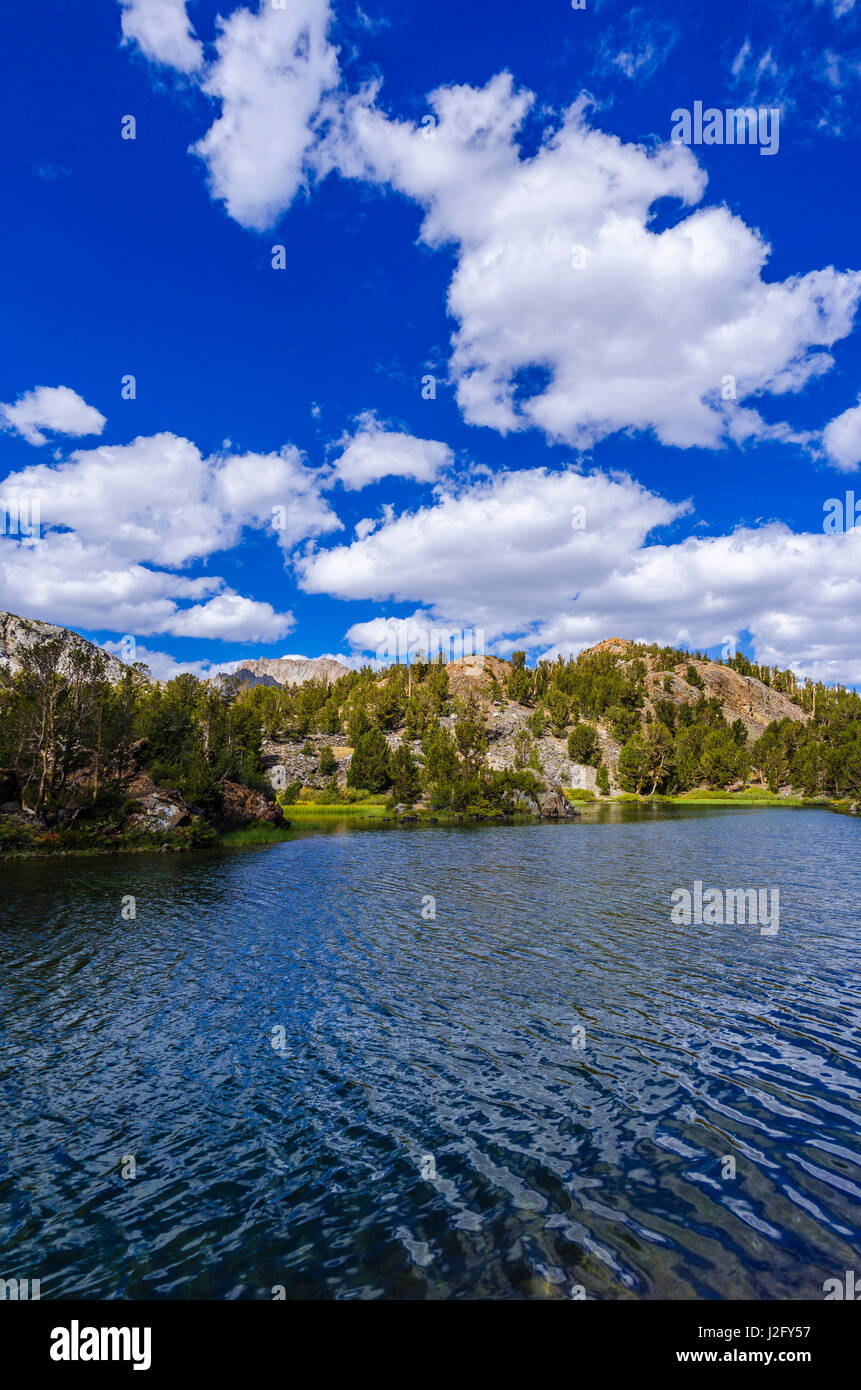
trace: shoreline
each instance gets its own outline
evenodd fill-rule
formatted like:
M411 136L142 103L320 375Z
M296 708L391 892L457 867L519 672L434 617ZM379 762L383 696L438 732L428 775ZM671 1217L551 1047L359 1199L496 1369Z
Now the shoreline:
M617 797L569 798L572 814L560 817L516 816L481 812L437 813L415 811L405 817L374 803L364 807L355 803L330 803L317 806L310 802L284 807L285 815L292 811L294 818L283 827L261 824L225 832L208 844L171 844L169 840L159 844L115 846L108 843L77 849L19 849L0 852L0 864L12 861L112 857L120 856L228 852L235 849L260 848L289 841L305 830L312 833L337 826L363 828L373 824L390 829L435 828L461 828L500 825L566 824L578 821L581 815L612 808L677 806L681 807L819 809L842 815L857 816L856 803L846 800L770 795L759 796L746 793L658 795L649 798L627 793Z

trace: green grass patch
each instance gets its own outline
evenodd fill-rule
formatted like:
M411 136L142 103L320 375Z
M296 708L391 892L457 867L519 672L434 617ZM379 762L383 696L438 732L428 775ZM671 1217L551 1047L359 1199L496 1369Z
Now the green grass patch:
M756 787L748 787L741 791L731 791L720 789L695 789L667 798L674 801L701 801L706 799L712 801L764 801L781 803L788 799L771 792L768 788Z
M720 805L764 805L782 807L801 807L825 804L821 799L809 798L801 796L782 796L758 789L748 789L742 792L732 793L719 790L682 794L661 799L674 804Z
M359 817L379 818L389 814L385 803L362 802L358 803L327 803L302 802L283 806L285 817L293 823L311 821L334 817Z
M823 806L830 804L826 797L781 796L766 789L752 787L739 792L731 792L720 789L699 789L671 795L657 794L651 797L641 796L631 793L624 793L615 798L619 802L631 802L713 806L718 805L764 805L784 807L800 807Z
M281 842L288 838L290 833L286 828L282 828L267 824L256 826L250 826L237 829L227 832L220 836L219 843L228 848L259 844L267 844Z
M586 789L578 788L574 789L568 788L563 788L564 796L571 802L575 802L594 801L600 799L595 793Z

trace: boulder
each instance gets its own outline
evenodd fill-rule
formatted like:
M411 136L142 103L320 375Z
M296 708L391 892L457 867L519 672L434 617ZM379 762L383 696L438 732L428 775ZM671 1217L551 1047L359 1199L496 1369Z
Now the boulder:
M137 798L139 809L130 815L125 824L127 829L151 833L165 833L190 823L191 817L187 808L180 798L171 793L156 791Z
M579 816L580 813L559 790L548 790L538 795L538 813L542 818L551 819L562 819Z
M535 795L522 791L516 792L515 801L518 808L543 819L564 819L577 817L581 814L568 800L559 789L549 789Z
M127 784L125 790L128 798L137 802L137 807L125 820L124 827L127 831L143 833L165 833L191 822L191 814L182 797L176 792L157 787L147 772L138 772Z
M261 822L277 826L283 828L285 823L284 813L280 805L254 789L226 780L219 786L221 805L218 820L221 829L234 829Z

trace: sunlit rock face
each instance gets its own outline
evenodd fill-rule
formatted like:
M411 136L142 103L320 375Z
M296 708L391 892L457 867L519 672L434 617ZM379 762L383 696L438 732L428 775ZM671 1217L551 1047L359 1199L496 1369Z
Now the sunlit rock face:
M65 670L68 665L68 654L74 650L103 651L81 636L65 628L36 620L22 618L6 612L0 614L0 666L13 673L19 669L21 652L36 643L61 637L66 641L66 656L60 661L60 669ZM103 652L106 662L106 677L113 682L120 679L126 668L118 658Z

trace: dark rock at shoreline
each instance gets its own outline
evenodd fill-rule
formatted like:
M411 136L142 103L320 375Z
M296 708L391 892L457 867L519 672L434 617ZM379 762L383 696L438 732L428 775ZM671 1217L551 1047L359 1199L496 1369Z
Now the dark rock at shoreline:
M547 819L563 819L579 816L579 812L560 791L549 790L539 795L537 799L540 817Z
M242 828L253 823L264 823L283 828L285 819L282 807L275 801L268 798L262 793L251 788L229 781L225 781L220 784L220 796L221 804L218 820L219 829L229 830Z
M560 790L550 789L534 795L526 792L519 792L516 799L517 806L535 816L545 819L565 819L578 817L580 813Z

